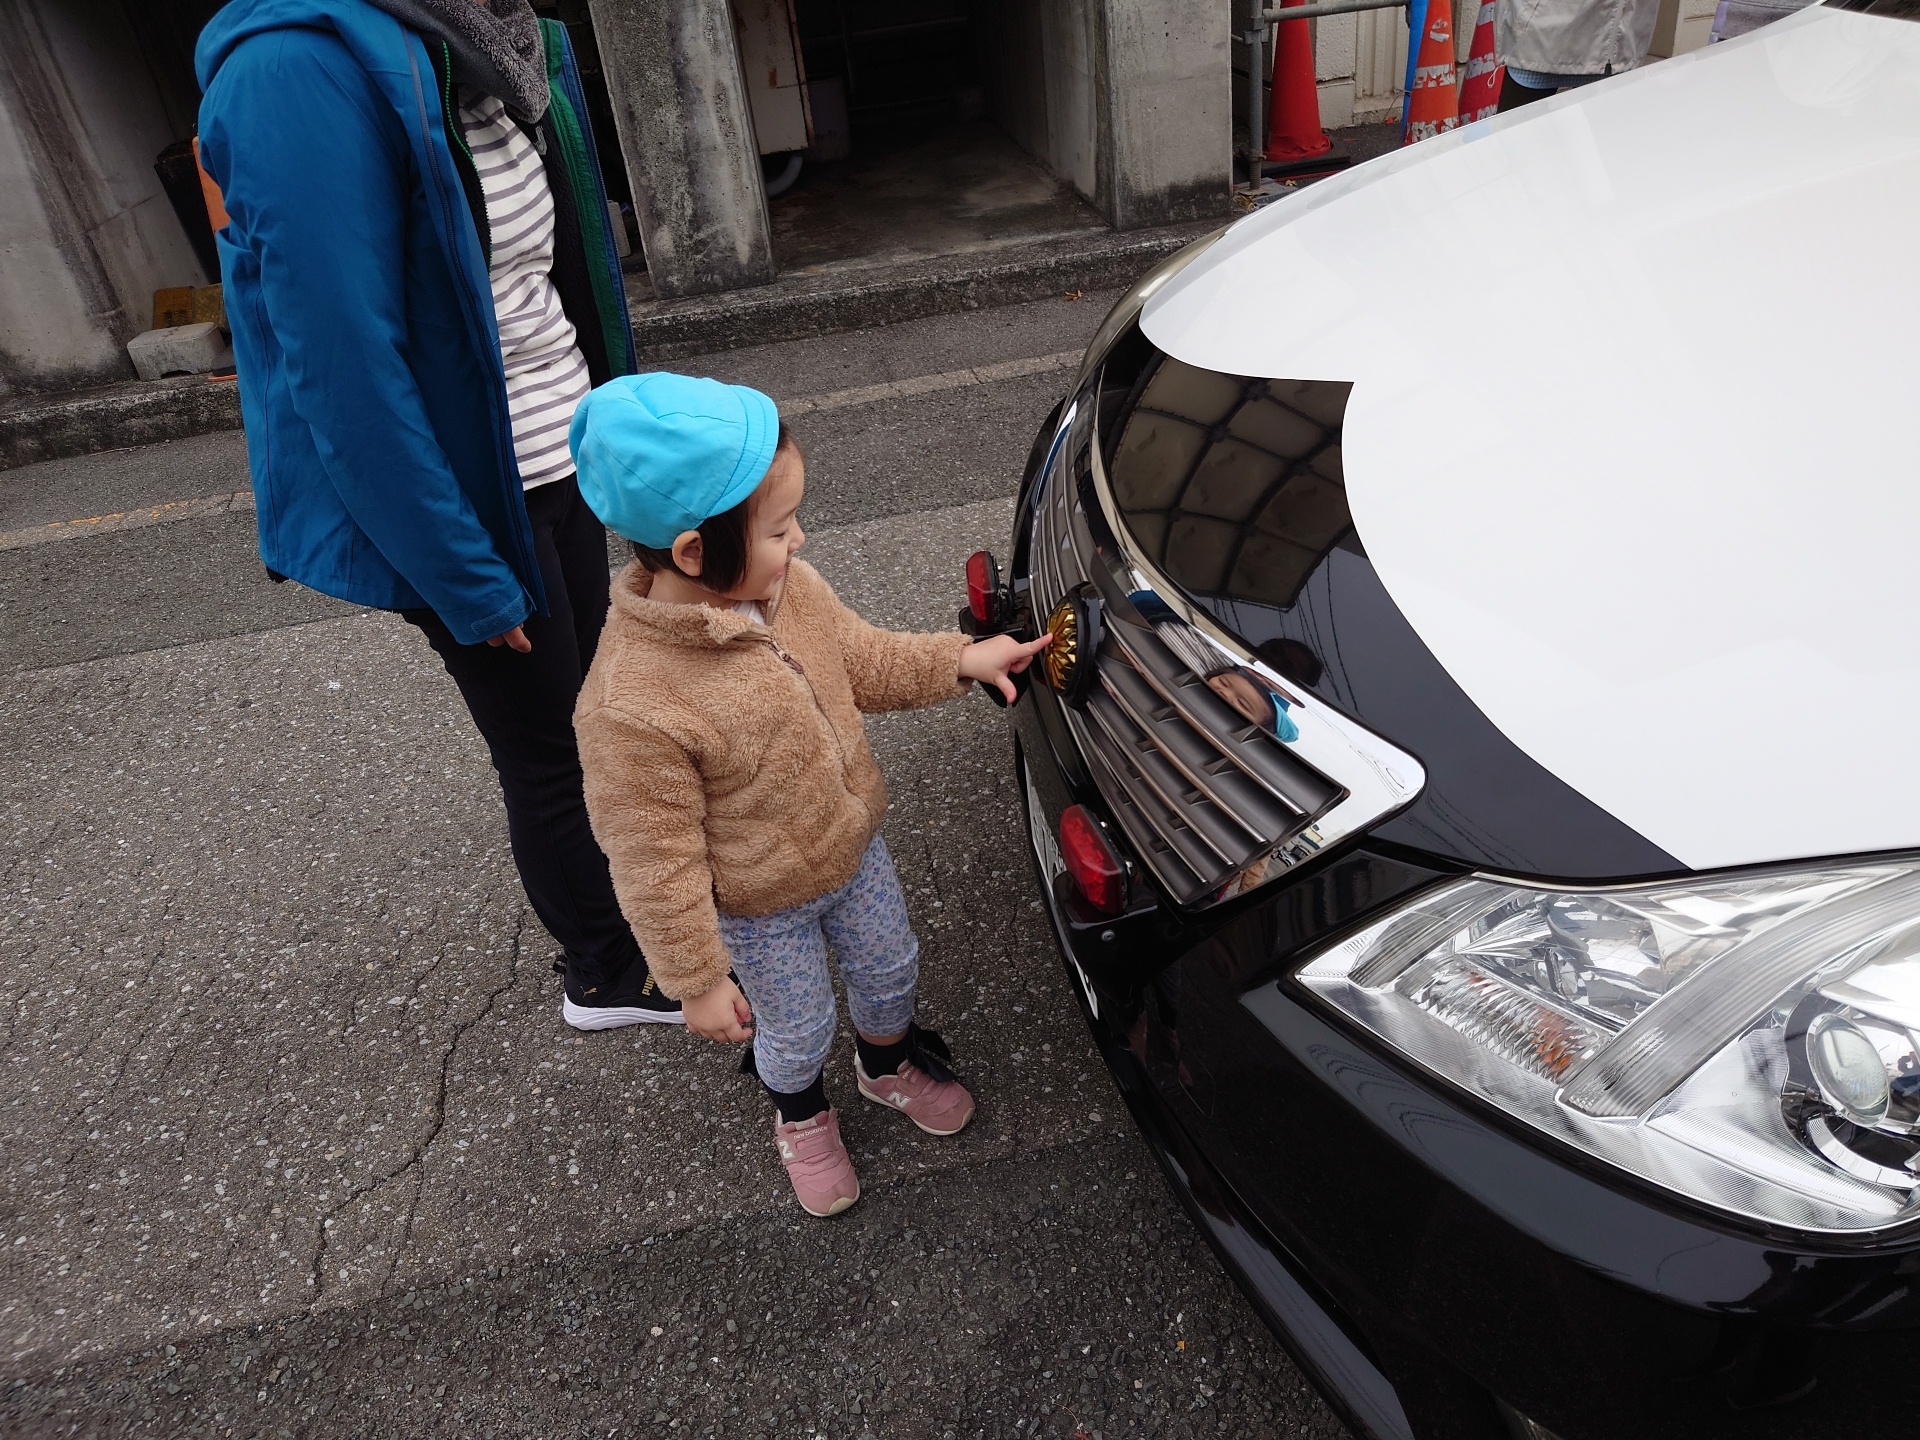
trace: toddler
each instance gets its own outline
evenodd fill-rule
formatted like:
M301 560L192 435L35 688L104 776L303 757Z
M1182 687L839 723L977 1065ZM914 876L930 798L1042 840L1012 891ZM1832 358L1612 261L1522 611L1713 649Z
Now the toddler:
M882 631L865 623L801 560L805 462L765 394L712 380L659 373L619 378L590 393L575 413L569 437L583 497L602 522L634 544L635 560L614 579L611 612L575 713L590 821L610 863L615 891L664 994L681 1000L688 1028L714 1041L753 1042L748 1059L776 1106L775 1142L800 1204L812 1215L834 1215L857 1201L860 1189L821 1076L837 1022L825 955L830 941L839 962L856 1031L855 1079L860 1093L938 1136L956 1133L972 1118L974 1099L945 1066L945 1044L913 1024L918 947L880 830L886 789L866 741L861 713L918 707L965 694L965 680L993 682L1012 700L1012 681L1046 642Z

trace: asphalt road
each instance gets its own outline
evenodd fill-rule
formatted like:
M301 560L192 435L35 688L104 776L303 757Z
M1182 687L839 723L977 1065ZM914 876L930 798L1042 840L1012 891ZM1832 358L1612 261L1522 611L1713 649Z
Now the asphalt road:
M935 1141L854 1096L845 1036L828 1070L866 1191L858 1207L828 1223L797 1211L773 1151L767 1107L727 1050L653 1027L582 1037L562 1026L552 952L516 885L492 774L449 681L408 626L265 579L244 510L0 549L3 894L0 907L0 1430L7 1434L669 1436L1333 1436L1341 1433L1170 1199L1083 1032L1034 896L1000 713L980 698L871 723L895 799L887 830L924 944L922 1018L948 1034L982 1098L978 1120L959 1137ZM1081 347L1112 297L1087 296L679 362L791 398L840 394L795 422L809 455L810 558L870 618L896 625L950 625L966 552L1005 539L1019 464L1065 373L972 373ZM232 434L0 473L0 535L244 489L244 442Z

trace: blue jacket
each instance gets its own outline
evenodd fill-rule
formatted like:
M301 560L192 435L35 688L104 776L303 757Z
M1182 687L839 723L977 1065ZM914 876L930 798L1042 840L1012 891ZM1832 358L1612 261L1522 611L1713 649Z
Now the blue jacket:
M270 569L349 602L384 609L431 606L461 643L480 643L546 607L513 449L476 176L451 116L445 52L364 0L231 0L204 29L197 46L202 161L222 192L231 222L219 232L225 303L237 364L263 560ZM633 368L619 277L577 75L560 26L545 24L555 104L541 133L571 136L566 169L548 171L556 190L556 285L564 261L578 279L569 308L596 383Z

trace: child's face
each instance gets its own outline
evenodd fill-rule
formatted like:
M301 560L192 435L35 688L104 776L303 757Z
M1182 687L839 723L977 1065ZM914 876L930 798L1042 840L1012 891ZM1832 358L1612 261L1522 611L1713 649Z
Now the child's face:
M805 490L804 462L796 446L787 446L779 450L753 497L750 509L750 543L747 573L739 586L728 594L727 598L765 603L773 599L785 577L790 559L803 545L806 537L796 514Z
M1266 692L1240 671L1228 670L1208 676L1206 684L1244 718L1260 728L1271 728L1272 703Z

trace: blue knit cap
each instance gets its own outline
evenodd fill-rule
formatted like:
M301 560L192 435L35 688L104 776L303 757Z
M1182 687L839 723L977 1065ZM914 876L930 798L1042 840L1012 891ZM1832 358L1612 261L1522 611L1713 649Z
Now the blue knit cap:
M617 534L651 548L668 548L677 536L736 506L752 494L768 470L777 447L778 415L773 400L753 388L665 372L619 377L591 391L575 410L568 437L581 495L595 515Z

